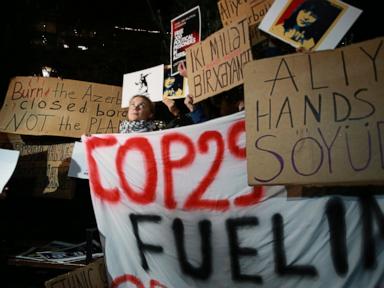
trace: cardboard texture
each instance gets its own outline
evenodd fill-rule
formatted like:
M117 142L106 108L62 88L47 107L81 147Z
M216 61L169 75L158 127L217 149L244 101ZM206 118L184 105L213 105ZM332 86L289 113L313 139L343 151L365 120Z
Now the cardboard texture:
M223 26L227 26L236 21L240 19L247 18L248 22L250 26L260 23L266 13L271 6L274 0L239 0L222 0L218 2L218 5L220 16Z
M220 16L223 26L227 26L231 24L236 21L246 18L248 22L249 28L249 35L252 47L262 42L268 38L257 28L266 13L271 6L274 0L240 0L242 1L235 0L222 0L217 3L219 11Z
M121 87L73 80L63 80L56 78L32 77L15 77L10 82L4 104L0 112L0 132L33 135L45 135L75 137L78 138L84 134L113 133L118 133L119 120L125 119L128 110L121 108Z
M244 83L243 82L243 66L247 63L252 60L252 54L250 46L248 26L245 18L235 23L222 29L211 35L202 42L196 44L187 49L187 67L189 92L193 95L194 103L198 102Z
M45 282L45 288L81 288L85 287L100 288L107 288L108 286L105 267L104 262L104 258L101 258L82 268L77 269L54 278Z
M383 37L331 51L316 52L304 54L295 54L254 61L245 66L245 92L248 180L249 185L304 184L367 183L382 182L384 178L384 84L384 56Z

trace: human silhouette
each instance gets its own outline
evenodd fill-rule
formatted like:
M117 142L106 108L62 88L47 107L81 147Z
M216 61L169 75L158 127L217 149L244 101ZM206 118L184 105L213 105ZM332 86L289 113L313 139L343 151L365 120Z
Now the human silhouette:
M135 82L136 85L139 85L139 91L142 93L147 93L148 91L148 83L146 78L147 78L150 73L146 74L140 73L140 77L139 82Z

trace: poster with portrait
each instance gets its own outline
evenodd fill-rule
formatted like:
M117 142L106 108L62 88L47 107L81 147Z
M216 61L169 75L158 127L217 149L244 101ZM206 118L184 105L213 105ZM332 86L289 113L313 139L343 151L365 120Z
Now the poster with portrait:
M163 85L164 77L164 65L162 64L157 66L125 74L123 78L122 97L121 107L125 108L129 106L129 102L131 98L135 95L144 95L151 99L151 101L156 102L162 100Z
M176 99L185 98L188 93L188 83L187 78L186 78L179 74L173 75L171 75L171 65L165 65L164 68L164 81L163 94L163 98L174 99Z
M259 29L297 48L303 48L307 50L323 50L335 48L342 38L363 11L343 2L338 0L276 0L260 24Z
M177 68L179 63L186 60L186 53L185 49L191 46L196 43L200 42L201 38L201 17L200 8L201 7L197 6L193 8L171 20L171 39L170 52L171 74L173 76L179 73Z

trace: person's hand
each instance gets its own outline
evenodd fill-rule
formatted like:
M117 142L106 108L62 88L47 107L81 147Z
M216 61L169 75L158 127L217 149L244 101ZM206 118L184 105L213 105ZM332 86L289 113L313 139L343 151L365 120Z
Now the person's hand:
M245 108L244 100L242 99L243 100L239 100L238 103L238 111L243 111Z
M307 53L311 52L311 49L306 49L306 48L301 46L301 47L296 48L296 52L299 53Z
M175 116L179 116L180 112L180 111L176 105L176 102L172 99L171 99L164 97L162 101L168 108L171 113Z
M190 112L193 112L194 109L193 98L189 93L184 100L184 104L186 105Z
M184 60L183 62L182 60L178 65L178 71L181 76L186 77L187 77L187 70L185 64Z

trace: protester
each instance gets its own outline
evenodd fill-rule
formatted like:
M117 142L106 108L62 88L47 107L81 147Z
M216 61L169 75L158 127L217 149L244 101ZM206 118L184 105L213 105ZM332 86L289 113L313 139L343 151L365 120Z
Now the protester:
M202 109L201 109L192 103L193 99L191 95L187 95L184 101L185 106L186 106L189 112L185 113L178 107L175 100L167 98L163 99L163 103L168 107L168 109L175 118L170 121L167 125L167 128L171 128L183 126L200 123L206 121L207 119Z
M172 119L168 125L169 128L183 126L187 125L200 123L208 120L201 106L193 104L193 98L191 94L187 94L184 100L184 104L188 111L190 112L184 113L180 107L178 107L176 101L165 97L162 102L168 107L168 109L175 118L173 121ZM181 61L178 66L178 71L180 75L186 78L187 76L187 70L185 65L183 61Z
M166 122L159 120L153 120L155 112L154 104L152 102L147 96L141 95L136 95L131 98L129 103L128 112L128 120L124 120L120 123L119 128L120 133L146 132L152 131L161 130L166 128Z

